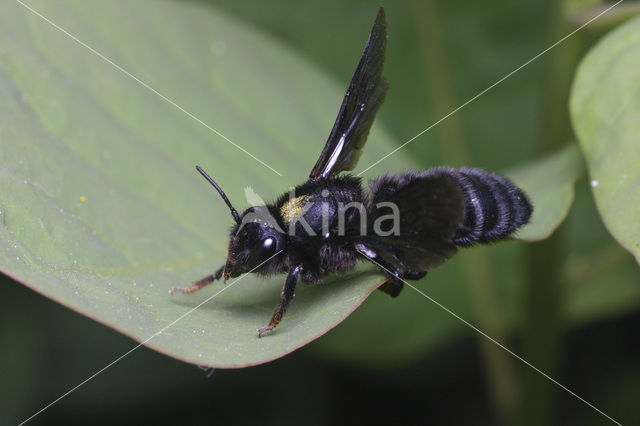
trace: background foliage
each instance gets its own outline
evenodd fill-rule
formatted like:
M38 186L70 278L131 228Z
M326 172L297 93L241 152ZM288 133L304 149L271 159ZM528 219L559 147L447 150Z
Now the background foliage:
M270 365L239 371L216 371L208 380L204 372L143 348L41 416L39 422L69 421L83 416L125 418L133 423L154 414L181 423L202 420L250 420L243 407L258 402L265 407L255 418L335 420L340 409L358 407L357 419L381 419L397 405L408 419L472 422L480 416L496 422L601 424L603 418L515 360L434 305L415 294L404 294L397 301L376 293L342 325L304 349ZM565 224L552 238L538 244L511 243L466 251L420 284L423 290L622 422L638 415L629 396L638 391L637 346L629 337L637 323L640 298L637 264L607 233L593 205L587 179L577 181L575 203ZM379 118L397 141L405 141L573 29L560 4L495 1L478 5L461 1L438 4L417 1L386 4L390 34L386 72L392 89ZM492 170L506 170L544 154L553 154L572 138L566 106L575 63L601 33L584 31L407 146L408 152L424 167L440 164L477 166ZM1 286L4 320L1 325L5 373L2 415L11 423L24 418L133 346L130 340L9 282ZM368 2L309 4L223 2L190 4L215 8L264 32L265 43L282 43L307 60L314 72L330 74L337 88L346 85L375 13ZM256 118L242 138L243 142L303 138L286 128L267 135L259 129L271 114L288 114L297 122L304 119L292 111L252 111ZM271 188L256 165L238 153L245 174L262 194ZM313 99L331 89L305 87L310 108L331 108L339 99ZM160 127L165 114L181 115L162 104L159 111L145 110L146 117L131 118L132 124L145 120ZM226 224L192 222L193 233L205 228L212 239L222 234ZM197 176L187 184L185 198L200 196ZM245 69L247 85L262 85L259 73ZM125 79L103 64L105 76L93 75L86 78ZM101 28L112 43L125 43L112 28ZM166 141L190 140L189 135L167 133ZM130 82L125 82L141 98L152 96ZM305 81L297 81L283 66L282 74L303 89ZM301 163L313 163L304 146L299 155ZM38 33L44 23L32 18L30 31ZM252 108L233 93L227 95L242 108ZM170 231L190 245L190 233ZM231 166L220 174L233 176L238 167ZM180 33L166 21L163 31ZM121 105L123 117L137 113ZM313 123L323 141L325 128ZM375 401L387 394L388 407ZM210 264L203 261L197 272L206 271ZM158 57L158 74L167 72ZM215 108L215 98L200 108ZM205 253L207 241L198 240ZM64 19L63 7L56 14Z

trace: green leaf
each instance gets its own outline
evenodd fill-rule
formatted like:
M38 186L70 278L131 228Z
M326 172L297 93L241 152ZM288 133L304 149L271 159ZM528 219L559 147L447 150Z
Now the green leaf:
M152 348L188 362L225 367L251 365L282 356L329 330L360 304L381 278L365 270L329 280L321 286L301 286L284 322L273 334L258 340L256 329L267 324L278 300L284 276L265 280L250 274L183 318L180 317L224 287L219 282L191 296L169 296L171 286L186 285L214 271L224 260L231 217L224 204L193 168L196 162L212 174L239 208L245 208L243 189L249 185L267 201L306 178L328 134L340 104L346 84L338 86L270 38L201 5L168 1L108 2L67 2L63 8L45 1L30 1L29 6L282 173L282 178L16 2L3 2L0 10L0 269L46 296L143 342L168 325L172 327L145 343ZM361 163L367 166L393 149L391 138L376 125ZM386 161L385 167L398 170L409 165L400 154Z
M573 202L575 191L575 181L584 173L584 169L580 153L575 144L570 144L559 151L539 160L523 166L506 173L517 185L524 189L533 202L534 210L530 223L517 232L517 239L525 241L536 241L544 239L550 236L566 217Z
M563 267L562 280L566 297L566 314L567 324L573 327L622 316L637 309L640 305L640 270L634 257L614 240L606 229L596 208L589 182L585 180L576 185L576 198L568 218L565 233L569 253Z
M596 204L607 229L617 241L640 261L640 151L639 147L640 123L639 117L640 103L640 17L623 25L605 37L585 58L578 69L571 95L570 106L571 116L588 168Z
M346 81L336 85L310 65L266 35L199 4L162 1L115 2L106 1L70 2L59 8L41 0L29 2L38 12L283 174L282 178L150 90L16 2L4 2L0 7L0 251L0 269L44 295L171 356L194 363L228 368L252 365L283 356L328 331L358 307L381 280L379 274L365 267L344 276L332 277L319 286L301 285L283 323L270 335L258 340L256 329L266 325L279 298L284 276L266 280L249 275L224 287L219 282L191 296L167 294L171 287L190 283L214 271L224 260L230 216L221 200L192 168L196 162L210 172L240 209L246 185L268 201L306 177L320 151L340 105ZM376 124L359 165L364 169L398 145ZM369 172L370 176L417 166L400 151ZM424 326L397 336L414 347L424 347ZM450 285L441 299L447 306L461 303L460 291ZM426 332L435 339L451 338L446 327ZM425 302L413 297L414 311L423 307ZM370 327L373 338L383 326ZM396 311L401 305L387 304Z

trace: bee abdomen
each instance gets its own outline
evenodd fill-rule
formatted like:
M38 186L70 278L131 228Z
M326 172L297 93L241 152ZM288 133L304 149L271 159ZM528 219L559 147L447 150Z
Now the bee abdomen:
M463 222L454 237L454 243L459 246L466 247L478 243L490 243L508 237L520 227L528 222L532 212L532 207L525 194L506 177L479 169L471 168L442 168L441 171L454 179L462 189L465 201L465 210Z

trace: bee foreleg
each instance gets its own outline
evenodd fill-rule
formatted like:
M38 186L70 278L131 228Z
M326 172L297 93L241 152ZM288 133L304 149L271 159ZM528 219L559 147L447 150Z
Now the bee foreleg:
M297 266L289 272L281 293L281 299L276 309L268 326L258 329L258 337L261 337L263 333L273 330L279 323L282 319L291 300L293 299L299 275L302 268L301 266Z
M214 274L207 276L187 287L175 287L170 290L170 294L179 293L190 294L206 286L214 281L219 279L223 276L224 266L217 270Z

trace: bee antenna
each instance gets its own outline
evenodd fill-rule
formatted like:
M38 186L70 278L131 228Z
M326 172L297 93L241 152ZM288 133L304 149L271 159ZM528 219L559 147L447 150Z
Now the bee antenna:
M211 185L215 188L229 208L233 217L237 224L241 224L241 219L237 211L232 205L227 197L224 192L216 183L203 169L196 165L196 168Z

